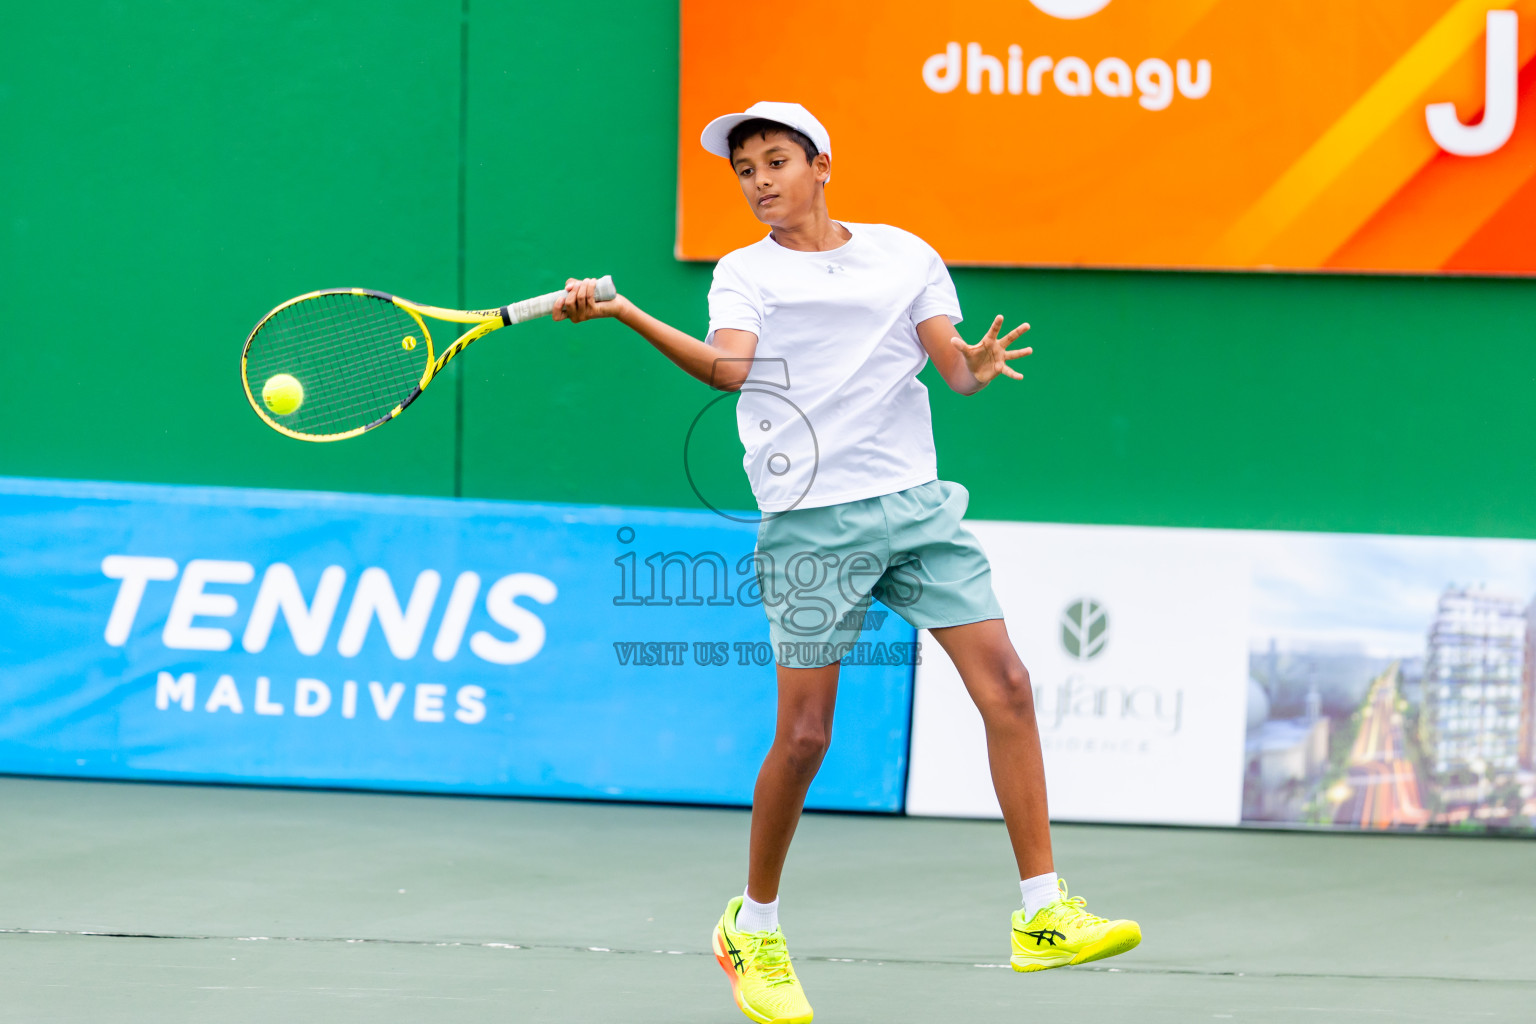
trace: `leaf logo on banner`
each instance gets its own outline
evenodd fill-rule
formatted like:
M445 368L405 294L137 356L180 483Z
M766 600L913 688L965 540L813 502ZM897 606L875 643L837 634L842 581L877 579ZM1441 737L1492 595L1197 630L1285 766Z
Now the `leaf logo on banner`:
M1071 657L1086 662L1102 653L1107 642L1109 622L1107 612L1098 602L1088 598L1083 598L1069 605L1060 616L1062 646Z

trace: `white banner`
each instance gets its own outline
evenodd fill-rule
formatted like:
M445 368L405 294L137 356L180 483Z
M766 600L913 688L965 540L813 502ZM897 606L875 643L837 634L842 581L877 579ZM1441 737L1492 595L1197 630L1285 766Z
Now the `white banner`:
M1032 675L1053 819L1227 825L1241 821L1366 829L1530 832L1536 823L1536 542L1519 540L981 523L970 524L993 560L995 586L1011 635ZM907 807L914 814L995 817L1000 813L990 780L981 720L944 651L928 638L917 670Z
M1032 676L1044 753L1052 818L1067 820L1233 825L1240 821L1249 653L1250 561L1238 534L1220 531L970 522L994 565L993 581L1011 636ZM952 663L935 641L925 636L917 671L907 808L914 815L1000 817L988 769L982 722Z

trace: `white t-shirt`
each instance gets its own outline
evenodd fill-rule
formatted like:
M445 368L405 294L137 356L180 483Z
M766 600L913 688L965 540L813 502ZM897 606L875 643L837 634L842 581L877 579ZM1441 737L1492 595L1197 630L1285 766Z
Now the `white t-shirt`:
M709 295L710 343L719 329L748 330L759 337L754 359L737 404L738 429L745 450L744 465L760 509L769 512L824 506L892 493L937 478L928 392L915 377L928 360L915 332L917 323L942 314L957 324L962 316L952 280L938 253L915 235L888 225L846 223L852 237L837 249L821 252L793 251L766 237L719 260Z

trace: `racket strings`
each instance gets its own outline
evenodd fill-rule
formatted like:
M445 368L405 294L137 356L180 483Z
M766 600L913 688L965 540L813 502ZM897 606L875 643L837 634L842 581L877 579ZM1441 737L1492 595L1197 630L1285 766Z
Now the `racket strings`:
M333 303L334 308L315 318L314 327L332 340L332 347L351 360L351 353L368 353L374 355L391 345L406 352L400 344L406 336L417 334L415 321L391 304L382 312L398 314L399 323L387 323L388 317L379 317L379 324L370 324L352 314L347 304ZM354 376L336 380L336 406L341 409L349 402L373 408L384 406L385 414L409 392L400 393L400 375L389 372L382 359L366 358L348 362L344 365ZM420 356L404 360L406 370L414 376L409 382L412 387L419 382ZM343 298L339 296L324 296L330 299ZM378 313L371 306L369 313Z
M268 409L274 420L290 431L323 436L347 433L382 421L415 390L426 368L428 347L421 326L411 315L385 299L347 293L324 293L301 300L275 312L259 329L249 343L246 358L247 383L258 402L268 380L281 373L296 378L303 390L303 401L291 412ZM407 336L417 339L414 349L402 344Z
M346 362L346 368L356 375L338 380L337 403L339 408L349 401L375 408L383 406L386 413L405 396L400 390L402 379L400 374L389 372L393 367L377 357L382 352L405 351L399 343L406 337L417 333L415 321L392 305L366 307L379 321L371 324L352 314L349 303L331 303L335 307L316 319L316 328L333 340L333 348L350 361L355 353L365 353L375 357ZM419 356L390 362L403 362L407 377L404 382L413 387L419 379ZM326 296L331 299L350 298L341 296Z

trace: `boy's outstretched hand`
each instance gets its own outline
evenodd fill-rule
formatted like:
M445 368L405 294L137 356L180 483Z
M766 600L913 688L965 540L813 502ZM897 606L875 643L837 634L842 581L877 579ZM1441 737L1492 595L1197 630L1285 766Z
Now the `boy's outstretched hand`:
M554 320L569 320L575 323L598 317L612 317L619 316L626 301L621 294L608 301L598 301L595 297L596 279L571 279L566 281L566 295L550 314Z
M976 345L967 345L959 336L952 336L950 340L952 346L961 353L967 367L976 380L979 387L983 387L1000 374L1022 381L1023 375L1007 365L1008 361L1032 355L1032 346L1010 351L1008 347L1030 329L1029 323L1022 324L1000 338L998 334L1005 317L998 315L983 338Z

